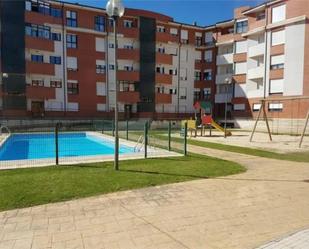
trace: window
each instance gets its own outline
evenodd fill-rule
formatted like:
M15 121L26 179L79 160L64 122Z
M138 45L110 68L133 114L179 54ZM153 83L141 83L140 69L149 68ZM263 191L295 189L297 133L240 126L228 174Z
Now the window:
M234 104L233 107L234 111L244 111L245 109L245 104Z
M241 74L246 74L247 72L247 63L245 62L241 62L239 63L235 63L235 73L236 75Z
M106 70L106 66L104 65L98 65L97 63L96 68L96 73L99 74L105 74Z
M165 91L163 90L165 90L164 86L160 86L158 87L157 88L157 93L162 93L163 95Z
M54 8L50 8L50 14L51 16L59 18L62 17L62 11L60 9Z
M97 31L101 31L101 32L105 31L105 20L103 16L95 16L95 30Z
M66 36L66 40L67 48L77 48L77 35L73 34L67 34Z
M76 82L74 82L68 81L67 86L68 95L69 94L75 95L79 93L79 84Z
M180 60L185 62L188 61L188 49L185 49L181 48L180 53Z
M169 89L169 94L174 95L178 94L177 93L177 89L175 88L171 88L173 89Z
M133 92L136 90L135 87L136 89L135 85L136 86L134 82L130 81L119 81L120 91L123 92Z
M201 81L201 75L202 77L201 71L195 71L195 81Z
M61 41L61 34L59 33L51 33L51 39L55 41Z
M77 65L77 58L75 57L67 57L67 69L71 71L77 71L78 66Z
M205 51L204 57L206 62L210 63L211 61L212 63L212 58L213 54L212 50L209 50Z
M186 69L182 68L180 70L180 80L185 80L183 81L187 80L187 69L185 68Z
M204 88L203 91L203 95L204 99L209 99L211 95L211 88Z
M106 111L106 104L104 104L98 103L97 106L97 111Z
M187 88L179 88L179 98L185 100L187 96Z
M51 80L50 83L50 87L55 88L62 88L62 81L60 80Z
M212 71L213 70L209 69L204 71L204 75L203 79L206 80L212 80Z
M111 64L109 64L109 70L115 70L115 65Z
M246 97L246 84L234 84L234 96L235 98L242 97Z
M157 26L157 32L163 33L167 31L166 30L165 27L161 26Z
M133 66L131 66L125 65L124 67L124 71L133 71Z
M164 67L156 67L156 72L162 74L164 74L164 70L165 72Z
M242 33L243 33L247 32L248 28L248 21L246 20L244 21L240 21L236 22L236 32L237 34Z
M26 35L28 35L33 37L37 37L46 39L50 39L51 38L50 31L50 27L42 25L39 25L26 23L25 27L25 31Z
M261 104L259 103L254 103L252 109L254 112L259 111L261 107Z
M170 69L169 72L170 75L177 75L177 69Z
M61 64L61 57L59 56L50 56L50 64Z
M128 28L132 28L133 26L133 22L129 20L125 20L123 21L124 27Z
M31 56L31 61L34 62L43 63L43 55L39 55L33 54Z
M212 46L213 44L213 32L208 32L206 33L205 34L205 42L206 46Z
M202 46L202 33L195 33L195 44L197 47Z
M284 67L284 55L278 55L274 56L271 56L271 69L283 69Z
M246 41L241 41L235 42L235 46L236 54L241 53L246 53L247 51L247 41L245 40Z
M96 37L95 41L96 45L96 51L99 52L104 52L105 50L105 39L103 38Z
M109 43L109 48L114 48L114 43Z
M271 37L272 36L271 40L272 46L283 44L285 43L285 30L282 30L273 32L272 33Z
M195 89L194 92L194 100L200 100L201 98L201 90L199 89Z
M283 103L269 103L268 108L268 109L270 112L279 111L279 112L283 110Z
M106 84L102 82L97 82L96 85L96 90L97 96L106 96Z
M74 11L66 11L66 22L67 26L73 27L77 27L77 13Z
M286 5L279 5L281 6L273 7L272 10L272 23L278 22L282 21L286 19Z
M270 92L268 93L273 94L283 93L283 86L284 80L282 79L273 79L275 80L270 80Z
M125 44L124 46L124 50L125 49L133 50L134 49L133 45L129 44Z
M189 40L188 42L188 31L186 30L181 30L181 43L186 44L188 44Z
M36 80L32 80L32 86L39 86L43 87L44 85L44 80L42 79L34 79Z
M165 48L163 47L159 47L158 50L159 53L163 53L164 55L165 51Z
M78 111L79 109L79 103L73 102L69 102L68 101L67 106L68 111Z
M170 34L173 36L177 36L178 34L178 30L175 28L171 28L170 30Z
M108 19L108 23L110 27L113 27L114 25L114 20L112 19Z

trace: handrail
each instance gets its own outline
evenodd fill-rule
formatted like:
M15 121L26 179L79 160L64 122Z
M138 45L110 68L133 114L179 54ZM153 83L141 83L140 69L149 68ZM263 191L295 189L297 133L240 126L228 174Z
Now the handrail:
M136 145L134 147L134 152L140 152L143 146L144 142L144 137L142 134L138 139ZM140 149L139 147L140 144Z
M10 134L11 133L10 129L6 126L0 126L0 135L2 135L2 130L5 129L6 129L7 133Z

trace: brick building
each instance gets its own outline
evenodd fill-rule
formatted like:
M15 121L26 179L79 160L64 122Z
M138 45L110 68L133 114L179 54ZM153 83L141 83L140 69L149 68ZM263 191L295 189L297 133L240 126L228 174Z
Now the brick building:
M263 98L271 98L267 110L281 113L282 117L289 117L293 111L293 118L303 118L309 107L309 100L302 98L309 96L309 26L308 22L309 8L307 0L273 0L252 8L246 7L235 9L234 18L206 27L175 22L172 17L144 10L126 9L125 14L117 23L118 45L116 49L113 38L113 21L109 19L104 9L69 3L50 0L46 1L28 0L24 1L1 1L1 52L0 56L1 88L0 99L2 116L64 117L104 117L113 115L113 109L115 105L114 50L117 49L117 75L120 86L119 99L119 108L123 117L148 117L160 119L181 117L194 114L193 104L196 100L209 101L212 105L212 113L218 118L223 115L225 102L227 99L230 118L252 118L260 107L259 100ZM297 98L297 102L290 100L291 96Z

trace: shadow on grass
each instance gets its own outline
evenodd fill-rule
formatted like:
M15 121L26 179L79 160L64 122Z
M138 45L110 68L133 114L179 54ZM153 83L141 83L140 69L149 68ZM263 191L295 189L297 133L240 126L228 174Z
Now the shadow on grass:
M161 172L145 171L143 170L123 169L118 170L121 171L131 173L139 173L157 175L162 175L180 177L188 177L198 179L209 179L209 177L198 176L194 175L179 174L167 173Z

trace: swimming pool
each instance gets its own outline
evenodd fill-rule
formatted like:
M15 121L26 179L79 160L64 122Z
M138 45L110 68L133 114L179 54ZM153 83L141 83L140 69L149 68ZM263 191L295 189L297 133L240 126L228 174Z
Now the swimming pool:
M0 161L14 160L37 159L55 158L55 135L52 133L41 134L13 134L4 142L0 148ZM72 157L107 155L112 155L114 152L114 141L86 132L81 132L77 133L60 133L58 141L59 143L59 158ZM130 153L134 153L134 148L120 144L119 151L120 154Z

